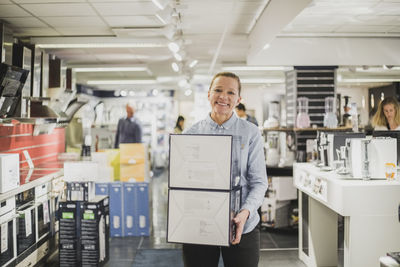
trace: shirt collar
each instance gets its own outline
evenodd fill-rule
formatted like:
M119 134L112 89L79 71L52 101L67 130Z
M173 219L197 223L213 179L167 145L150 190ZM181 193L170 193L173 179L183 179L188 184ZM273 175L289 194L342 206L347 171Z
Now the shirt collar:
M232 116L225 122L220 126L223 127L223 128L228 129L232 127L239 118L236 114L237 113L233 112ZM215 128L219 127L219 125L211 118L211 114L210 112L206 118L206 120L211 126L211 127Z

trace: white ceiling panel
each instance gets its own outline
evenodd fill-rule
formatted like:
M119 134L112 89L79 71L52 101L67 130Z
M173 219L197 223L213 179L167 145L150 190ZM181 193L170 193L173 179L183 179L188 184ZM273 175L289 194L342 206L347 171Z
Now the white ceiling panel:
M356 21L360 23L363 23L371 25L400 25L400 16L390 15L379 16L369 15L365 15L361 16L357 16L356 18Z
M75 35L73 36L80 35L92 36L95 35L113 35L112 31L107 27L87 27L81 26L83 27L64 27L66 28L60 27L56 27L55 29L59 32L64 35Z
M389 26L383 25L384 26L370 25L345 25L343 26L341 26L336 29L336 32L346 32L357 33L355 32L364 33L379 33L388 32L392 27L393 26Z
M136 2L132 3L116 2L112 2L108 3L93 3L93 7L103 16L122 16L143 15L153 15L160 10L151 2Z
M90 27L94 26L101 27L105 27L107 26L105 22L100 18L96 16L87 16L83 17L40 17L40 18L51 26L54 27L59 27L63 28L72 27Z
M32 27L36 28L40 27L44 28L48 26L47 25L38 19L34 17L16 17L14 18L5 18L4 21L5 21L11 25L14 28L18 27L19 28L32 28Z
M17 37L22 36L32 37L33 36L58 36L61 34L59 33L53 29L49 28L17 28L19 29L14 29L14 33Z
M391 33L400 33L400 26L396 26L392 28L388 31Z
M97 14L89 4L71 3L60 3L58 4L23 4L20 6L34 14L34 15L39 17L54 16L96 16Z
M151 0L119 0L115 1L111 0L87 0L87 2L96 3L106 3L123 2L131 2L129 3L136 2L151 2Z
M105 16L104 18L110 27L157 27L164 26L156 17L152 15L141 16L137 15L139 16Z
M87 1L85 0L49 0L13 0L14 3L21 4L39 4L56 3L67 3L65 2L74 3L84 3Z
M375 10L376 14L383 15L400 15L400 2L382 2L376 5Z
M21 8L15 5L10 5L6 4L4 5L0 5L0 16L1 18L18 17L24 17L31 16L30 14Z

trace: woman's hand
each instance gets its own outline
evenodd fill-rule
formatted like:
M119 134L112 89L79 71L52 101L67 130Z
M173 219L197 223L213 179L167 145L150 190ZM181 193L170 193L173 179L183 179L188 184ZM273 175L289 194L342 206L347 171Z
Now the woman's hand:
M248 218L250 213L249 210L245 209L243 210L242 210L237 214L233 220L233 221L236 225L236 229L235 238L232 242L233 245L239 244L240 242L244 227L245 224Z

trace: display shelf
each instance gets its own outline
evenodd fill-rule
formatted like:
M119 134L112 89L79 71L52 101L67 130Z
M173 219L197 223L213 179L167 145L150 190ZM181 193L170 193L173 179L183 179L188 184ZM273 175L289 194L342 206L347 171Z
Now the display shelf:
M284 167L268 167L267 165L267 176L293 176L293 168L292 166Z
M270 131L287 132L294 132L313 131L350 131L353 129L349 127L325 128L326 127L307 128L286 128L276 127L274 128L264 128L263 131L266 132Z
M30 182L22 185L15 189L2 194L0 194L0 202L20 193L26 191L39 185L43 184L63 175L63 170L61 169L59 170L55 170L51 173L46 175L41 176ZM33 168L32 171L34 170Z

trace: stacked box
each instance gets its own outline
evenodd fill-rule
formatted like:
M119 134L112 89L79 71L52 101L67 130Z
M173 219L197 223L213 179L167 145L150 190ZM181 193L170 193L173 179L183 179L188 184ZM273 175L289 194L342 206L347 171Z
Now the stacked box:
M60 214L59 223L59 259L60 267L74 267L80 265L80 224L79 226L80 221L78 216L80 207L78 202L67 201L69 202L59 202L59 216Z
M124 216L123 209L123 183L119 182L113 182L115 183L110 183L109 191L110 203L110 233L112 237L116 237L117 236L122 237L124 234L123 226L124 224L123 214Z
M70 201L91 201L95 196L95 184L96 183L88 181L90 182L68 182L66 183L67 187L67 200Z
M124 236L149 236L150 232L149 221L149 210L148 187L148 183L123 183L124 191L123 190L124 208Z
M167 238L168 242L223 246L229 246L234 238L235 234L235 226L232 220L240 209L241 201L240 170L240 140L228 135L170 135L170 151L168 205L168 215Z
M140 143L133 143L129 144L120 144L120 181L127 182L142 182L147 180L148 170L147 149L145 145Z
M81 261L82 267L87 266L102 266L109 258L109 198L106 196L98 196L93 201L80 203L80 207L81 213L80 217L81 223Z
M102 196L107 195L108 197L109 193L109 184L111 184L106 182L104 183L96 183L95 186L95 195L98 196Z

